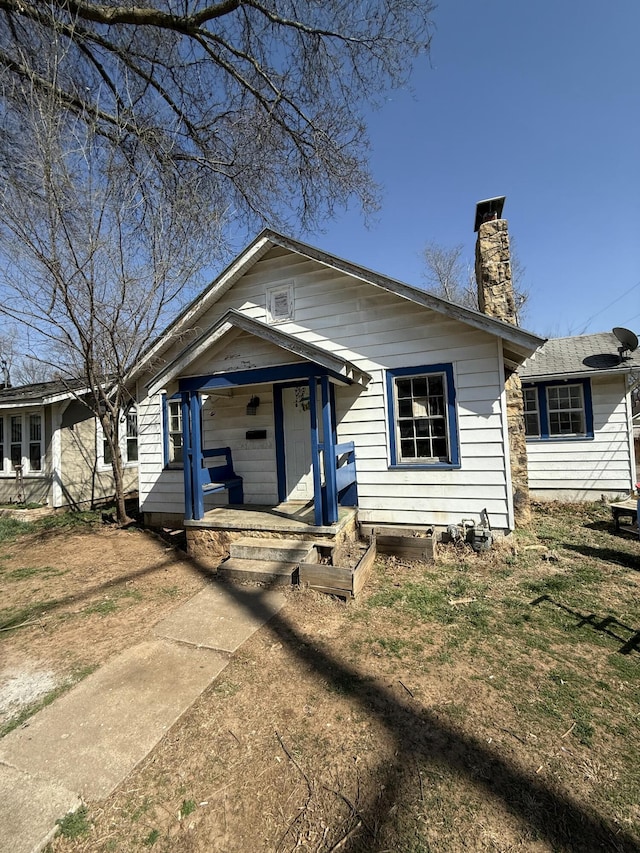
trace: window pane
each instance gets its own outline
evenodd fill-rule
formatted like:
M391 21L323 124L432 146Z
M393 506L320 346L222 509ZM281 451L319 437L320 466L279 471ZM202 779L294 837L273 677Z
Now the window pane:
M431 421L432 435L439 437L445 437L446 433L446 427L444 419L438 418Z
M134 408L129 408L126 414L126 462L133 462L138 460L138 443L137 438L138 434L137 421L137 410Z
M22 464L22 444L11 444L11 462L13 467L15 467Z
M41 446L40 442L31 442L29 448L29 467L30 471L38 471L42 470L41 450Z
M172 457L171 461L179 463L183 463L183 458L182 435L177 435L173 437L173 446Z
M432 444L433 448L433 456L437 458L442 458L446 457L447 453L447 447L445 438L441 438L439 439L434 439Z
M440 396L437 396L430 398L429 407L429 414L433 416L437 415L442 416L444 415L444 398Z
M537 413L526 413L525 416L525 431L526 435L531 436L539 436L539 427Z
M399 399L398 404L399 413L399 417L404 418L413 418L413 405L411 399Z
M138 433L137 428L137 411L134 409L130 409L127 413L126 421L127 427L127 438L137 438Z
M106 440L105 440L103 444L103 458L105 464L111 464L113 460L110 446Z
M396 431L400 462L416 462L421 460L440 461L447 461L449 457L446 410L445 374L428 374L410 378L399 378L395 380L397 407Z
M183 463L183 451L182 446L183 442L182 433L182 414L181 403L175 401L169 403L168 409L169 411L169 462Z
M583 385L571 385L567 386L551 387L547 388L547 396L549 412L549 435L584 435L586 431L586 421L584 407Z
M42 437L41 432L41 416L37 414L30 415L29 433L29 437L31 442L40 442Z
M414 432L414 424L412 420L404 420L399 423L400 438L413 438ZM418 435L419 433L417 424L423 423L421 420L416 423L416 431Z
M443 376L438 375L429 377L429 393L431 396L436 395L444 396Z
M416 443L417 452L416 455L419 458L432 458L433 454L432 453L431 442L428 440L417 440Z
M411 380L400 380L400 379L396 381L396 385L398 398L410 398L412 395L412 384Z
M16 443L22 441L22 416L11 416L11 441Z
M413 380L413 393L414 397L427 397L429 392L428 391L427 381L426 377L419 377Z
M401 440L401 453L403 458L415 458L415 446L413 441L405 440Z
M573 412L571 416L571 421L572 431L575 433L585 433L585 428L584 421L582 412Z

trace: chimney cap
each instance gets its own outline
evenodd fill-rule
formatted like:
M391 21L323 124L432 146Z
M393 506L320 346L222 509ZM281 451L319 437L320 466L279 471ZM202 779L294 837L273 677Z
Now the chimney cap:
M495 219L501 219L503 207L507 196L501 196L479 201L476 206L476 211L474 228L474 232L478 231L480 226L483 222Z

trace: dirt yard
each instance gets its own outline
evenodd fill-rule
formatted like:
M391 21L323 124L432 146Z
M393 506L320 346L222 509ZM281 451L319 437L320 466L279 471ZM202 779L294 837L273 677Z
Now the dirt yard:
M197 853L253 851L359 851L640 851L639 691L640 681L640 544L630 538L612 536L606 507L540 509L530 528L486 555L476 555L466 546L443 547L436 566L380 558L363 596L350 604L308 591L291 590L286 608L237 652L228 667L107 801L91 802L50 846L55 853L158 850ZM211 580L211 569L193 563L177 548L144 532L93 526L20 537L2 547L0 634L0 711L6 724L27 704L50 698L124 648L145 638L153 624Z

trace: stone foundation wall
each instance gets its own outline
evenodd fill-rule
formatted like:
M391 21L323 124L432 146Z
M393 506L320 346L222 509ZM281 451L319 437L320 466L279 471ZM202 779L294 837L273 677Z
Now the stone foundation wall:
M257 530L248 529L231 531L213 528L186 526L187 551L192 557L222 560L229 556L230 545L233 541L247 537L266 539L312 540L319 545L325 545L329 547L338 547L357 538L358 531L357 524L357 516L355 515L334 534L316 534L312 532L294 533L283 531Z

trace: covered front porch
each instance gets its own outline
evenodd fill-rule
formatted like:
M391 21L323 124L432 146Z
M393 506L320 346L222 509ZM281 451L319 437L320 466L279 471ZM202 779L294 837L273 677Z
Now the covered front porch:
M274 519L296 529L322 531L342 523L341 508L358 506L355 443L337 441L336 393L345 388L352 398L365 388L370 376L342 357L232 310L207 335L208 347L203 340L185 362L184 357L166 368L155 381L178 388L169 397L179 405L181 416L181 450L184 474L184 522L186 529L214 529L219 521L226 529L265 530ZM250 354L252 366L242 369L224 369L237 364L235 351ZM261 349L267 353L270 364L259 366ZM213 506L223 498L227 503L225 507ZM234 360L228 356L233 344Z

